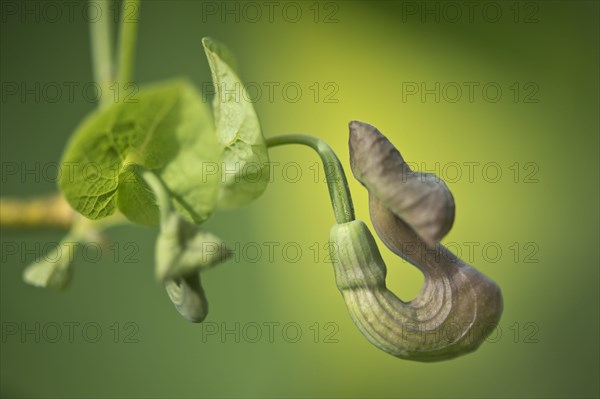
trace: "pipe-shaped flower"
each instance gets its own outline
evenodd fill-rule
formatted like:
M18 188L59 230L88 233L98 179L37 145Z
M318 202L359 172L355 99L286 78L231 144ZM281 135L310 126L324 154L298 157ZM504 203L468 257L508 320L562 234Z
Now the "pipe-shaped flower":
M437 241L449 231L454 218L454 201L448 187L435 176L411 171L396 148L373 126L357 121L350 123L350 160L354 175L369 191L370 214L375 230L388 248L420 269L425 277L425 284L415 299L409 302L402 301L385 287L386 268L373 237L364 223L357 221L336 225L331 229L332 253L337 286L344 298L352 319L366 338L377 347L395 356L412 360L429 361L449 359L475 350L496 327L503 309L502 295L498 286L484 275L455 256Z

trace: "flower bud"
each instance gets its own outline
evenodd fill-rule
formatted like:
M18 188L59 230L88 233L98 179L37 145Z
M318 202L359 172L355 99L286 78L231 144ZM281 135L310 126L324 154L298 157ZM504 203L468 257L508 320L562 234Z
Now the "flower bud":
M168 295L179 313L189 321L197 323L202 322L205 318L208 312L208 303L201 285L200 277L198 273L193 273L174 280L170 280L165 283L165 287Z
M156 276L159 281L170 280L211 267L226 260L230 254L221 240L213 234L200 230L197 226L185 221L177 213L172 213L161 227L161 231L157 240L156 251Z
M167 294L180 314L190 321L195 322L202 322L208 313L208 303L201 285L199 273L204 270L224 261L229 257L230 253L219 238L182 219L178 214L173 212L165 218L161 224L161 228L156 247L156 276L158 280L164 282Z

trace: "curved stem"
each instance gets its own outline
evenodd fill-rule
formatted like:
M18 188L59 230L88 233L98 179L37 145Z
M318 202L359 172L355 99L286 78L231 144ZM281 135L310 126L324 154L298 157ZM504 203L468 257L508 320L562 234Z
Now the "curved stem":
M355 220L353 204L346 177L342 166L338 158L330 146L320 139L313 136L302 134L288 134L266 138L267 147L273 147L290 144L298 144L308 146L317 152L322 160L335 217L338 224L349 222Z
M161 217L161 225L166 225L169 216L173 211L171 202L169 194L161 179L154 173L148 170L141 170L140 173L142 177L150 187L156 197Z
M125 0L122 5L119 33L119 38L117 80L119 87L123 87L132 81L133 73L135 50L135 46L137 35L137 25L139 16L140 0Z

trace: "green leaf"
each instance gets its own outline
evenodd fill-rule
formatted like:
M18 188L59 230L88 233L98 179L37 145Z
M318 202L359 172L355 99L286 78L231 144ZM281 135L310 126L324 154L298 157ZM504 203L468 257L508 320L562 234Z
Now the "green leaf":
M156 249L156 276L159 281L165 281L175 279L213 266L227 259L230 254L221 240L213 234L200 230L197 226L190 224L174 213L161 226L161 231L157 240Z
M147 188L147 184L138 173L138 166L132 164L125 165L123 171L120 175L120 186L118 191L117 204L118 208L131 220L141 224L153 225L154 221L159 220L159 210L156 204L156 199L150 189L143 190L139 187Z
M25 282L35 286L62 290L68 286L71 280L73 272L73 263L74 253L77 242L66 238L47 254L37 260L26 268L23 273L23 278Z
M215 207L219 184L219 173L214 172L220 167L222 149L217 139L209 109L189 82L178 80L150 86L139 91L137 102L119 103L102 109L89 116L78 128L67 146L62 163L63 171L59 183L61 189L68 201L78 212L91 219L99 219L112 214L117 208L133 222L148 225L158 225L158 211L153 193L138 173L137 165L152 171L163 179L173 199L176 209L189 220L199 224L206 220Z
M218 206L224 208L233 208L241 206L250 202L262 194L268 184L270 171L268 154L265 142L255 110L243 85L235 70L233 58L230 51L224 46L209 38L203 38L203 44L212 73L212 77L215 88L215 96L213 105L218 137L225 150L224 154L221 190L220 189Z

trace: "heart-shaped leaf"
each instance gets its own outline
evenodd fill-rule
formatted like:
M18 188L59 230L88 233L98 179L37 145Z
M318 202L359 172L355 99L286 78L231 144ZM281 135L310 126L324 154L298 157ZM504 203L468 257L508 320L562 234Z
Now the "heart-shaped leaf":
M99 219L114 213L117 208L133 222L148 225L158 225L158 212L154 195L132 166L139 165L158 174L165 182L178 211L188 219L196 223L206 220L215 207L219 184L218 168L222 158L222 149L217 139L209 109L193 86L187 81L178 80L150 86L139 91L137 102L119 103L93 113L81 124L68 144L62 163L62 172L59 185L68 202L79 212L90 219Z
M215 96L213 104L217 133L220 143L224 146L223 177L219 197L218 206L224 208L235 208L248 203L262 194L269 181L269 158L264 138L261 131L259 121L251 101L235 69L232 53L225 46L208 38L204 38L203 43L212 73L215 90Z

